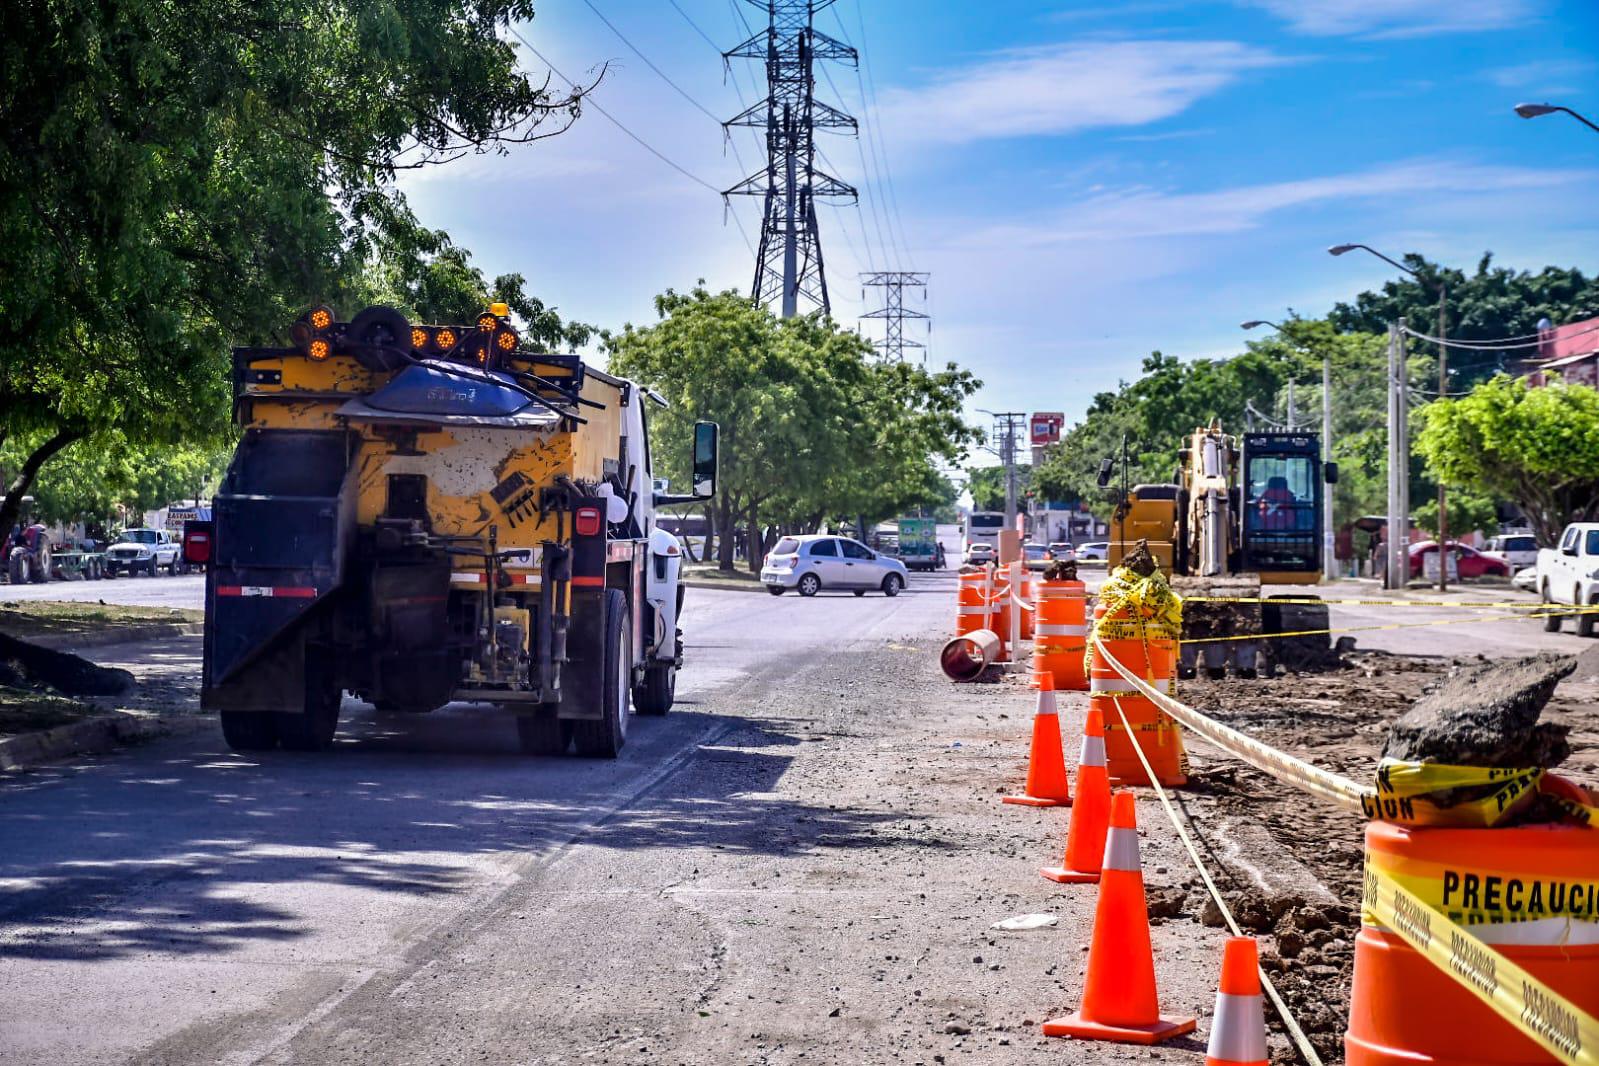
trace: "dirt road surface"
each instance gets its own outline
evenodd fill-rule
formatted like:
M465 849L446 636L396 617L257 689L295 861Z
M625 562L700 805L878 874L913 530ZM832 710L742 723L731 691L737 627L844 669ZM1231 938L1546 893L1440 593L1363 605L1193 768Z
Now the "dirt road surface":
M1043 881L1036 868L1058 860L1068 814L998 804L1021 779L1032 698L1013 684L949 686L934 675L933 654L953 615L953 576L919 576L899 599L826 594L814 600L690 590L688 652L678 710L664 720L638 719L617 763L519 757L508 723L466 706L420 717L380 716L352 700L334 753L241 758L228 752L213 728L0 781L0 1063L1019 1063L1157 1058L1189 1062L1202 1052L1223 933L1209 924L1178 841L1146 793L1139 802L1163 1009L1201 1016L1199 1035L1156 1050L1042 1039L1036 1023L1077 1005L1095 892ZM1285 817L1249 773L1198 749L1199 786L1185 802L1203 822L1205 845L1239 901L1259 890L1265 930L1280 924L1309 945L1299 975L1310 988L1348 982L1341 956L1348 859L1358 856L1358 828ZM1313 714L1280 713L1292 738L1329 759L1346 733L1369 733L1375 712L1335 685L1324 698L1290 687L1261 690L1262 707L1323 698ZM138 669L175 702L192 693L196 640L95 652ZM1055 915L1054 928L1006 935L991 923L1023 912ZM1498 645L1554 640L1519 622ZM1328 1008L1317 1041L1335 1051L1341 1020ZM1063 699L1067 737L1077 734L1085 699ZM1269 714L1237 722L1270 733ZM1365 755L1348 746L1351 774Z

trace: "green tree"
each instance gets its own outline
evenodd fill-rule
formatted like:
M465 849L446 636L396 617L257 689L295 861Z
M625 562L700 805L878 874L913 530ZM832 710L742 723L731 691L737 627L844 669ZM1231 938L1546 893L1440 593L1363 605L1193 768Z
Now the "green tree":
M1415 254L1404 255L1402 261L1421 275L1421 280L1407 276L1385 283L1380 292L1362 292L1350 303L1336 303L1328 318L1337 331L1379 334L1403 316L1416 331L1433 335L1437 326L1439 281L1447 287L1447 327L1450 340L1480 342L1514 338L1536 338L1540 321L1546 319L1558 325L1599 315L1599 277L1588 277L1580 269L1548 266L1535 273L1492 265L1492 253L1485 253L1472 273L1443 267ZM1459 351L1451 352L1451 391L1459 391L1502 370L1515 370L1521 360L1536 356L1536 349L1507 347L1501 350ZM1437 380L1436 351L1422 341L1412 345L1427 357L1417 379L1433 389Z
M1 527L46 462L76 440L116 430L136 444L216 441L227 421L228 344L280 341L299 309L357 287L375 238L410 217L390 182L396 172L556 133L577 110L578 98L557 99L516 68L515 51L499 34L510 21L532 18L532 0L335 0L315 6L302 0L191 0L180 9L156 0L107 5L65 0L5 5L0 14L0 242L0 315L8 325L0 349L0 440L36 441L5 487Z
M1006 499L1006 479L1003 466L992 465L969 468L968 473L968 489L973 499L973 510L1004 512ZM1033 470L1031 466L1019 465L1016 472L1018 509L1025 509L1025 497L1033 482Z
M1474 532L1496 533L1498 529L1498 508L1494 497L1478 491L1452 486L1447 493L1447 513L1451 542ZM1429 536L1436 539L1438 528L1438 510L1436 494L1418 505L1412 507L1411 513L1414 523Z
M1554 385L1533 389L1524 381L1500 374L1462 398L1436 401L1417 411L1420 425L1415 444L1434 472L1449 485L1459 485L1494 498L1512 500L1518 505L1543 543L1554 543L1567 522L1592 521L1599 515L1599 391L1585 386Z
M669 291L656 299L659 322L604 337L611 371L658 389L671 405L653 416L652 441L659 469L676 479L686 475L692 423L706 418L722 425L721 474L717 497L705 509L719 538L718 562L724 570L734 567L733 531L741 525L750 533L749 563L756 568L764 545L760 535L787 526L813 527L830 516L873 522L941 499L937 460L959 461L973 436L958 417L963 402L979 384L954 366L936 374L906 365L879 363L861 337L823 319L797 318L782 321L738 292L711 293L701 286L685 294Z

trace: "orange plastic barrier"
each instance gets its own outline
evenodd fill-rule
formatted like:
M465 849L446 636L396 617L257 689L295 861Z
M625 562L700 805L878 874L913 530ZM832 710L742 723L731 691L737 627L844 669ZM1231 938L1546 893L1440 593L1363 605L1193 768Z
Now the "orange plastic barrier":
M984 571L958 574L957 614L955 636L962 636L981 629L988 629L989 610L985 594L988 578Z
M1111 801L1111 795L1107 773L1101 711L1091 707L1087 712L1084 734L1081 741L1076 794L1061 866L1041 869L1043 878L1060 883L1097 883L1100 879L1101 863L1104 855Z
M1019 635L1021 640L1034 640L1036 625L1036 591L1042 580L1035 579L1031 572L1024 569L1022 574L1020 597L1023 603L1034 606L1033 610L1019 608Z
M1410 828L1374 821L1366 829L1366 864L1395 880L1590 1015L1599 1015L1599 838L1592 829L1562 825L1503 829ZM1451 975L1365 914L1356 940L1352 997L1345 1043L1347 1066L1451 1066L1549 1063L1552 1056L1479 1000L1460 980L1463 975L1492 973L1492 959L1464 958L1458 974ZM1424 914L1433 936L1448 937L1449 922Z
M1050 674L1056 691L1083 691L1089 688L1085 664L1087 632L1086 617L1086 590L1082 581L1043 581L1037 583L1033 668L1035 688L1041 675Z
M1206 1057L1206 1066L1268 1066L1267 1036L1264 1018L1264 1001L1258 967L1258 947L1252 937L1231 937L1225 942L1222 966Z
M1051 683L1045 678L1037 693L1027 776L1023 794L1003 796L1002 803L1031 806L1070 806L1072 801L1064 761L1062 737L1056 700Z
M1043 1035L1151 1044L1194 1031L1197 1019L1162 1016L1159 1009L1150 933L1138 843L1134 797L1130 792L1117 792L1113 797L1082 1002L1079 1012L1043 1023Z
M1131 683L1122 678L1105 659L1106 652L1162 692L1169 692L1176 672L1177 645L1174 640L1153 637L1146 639L1104 639L1105 653L1096 643L1090 650L1089 684L1092 704L1101 708L1105 725L1108 770L1113 783L1140 785L1151 784L1132 745L1138 745L1162 785L1179 786L1187 782L1187 758L1178 724L1147 698L1134 691ZM1105 616L1104 604L1095 605L1095 625ZM1131 736L1121 720L1124 714L1132 730Z

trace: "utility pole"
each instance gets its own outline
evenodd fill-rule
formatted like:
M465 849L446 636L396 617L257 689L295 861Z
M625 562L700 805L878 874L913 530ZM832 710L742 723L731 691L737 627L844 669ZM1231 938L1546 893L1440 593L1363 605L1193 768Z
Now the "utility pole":
M1440 264L1439 275L1438 354L1439 394L1440 401L1446 400L1448 394L1447 375L1446 315L1447 301L1447 290L1442 268ZM1446 488L1441 476L1437 484L1439 578L1438 585L1439 592L1446 592L1448 585L1447 563L1450 556L1447 540Z
M747 0L768 15L768 26L723 56L762 61L766 72L769 95L724 124L724 128L740 126L765 130L766 167L724 192L724 196L743 195L764 197L764 212L751 299L760 304L778 303L784 319L797 315L801 296L825 315L831 314L816 209L817 199L832 198L855 202L856 189L816 168L815 133L822 128L858 133L857 119L815 98L815 61L842 61L855 66L858 51L814 29L814 14L832 5L836 0Z
M1404 318L1390 326L1388 356L1388 418L1389 424L1387 553L1387 588L1402 590L1408 581L1409 573L1408 547L1409 517L1408 482L1408 386L1405 355Z
M922 312L904 309L904 288L919 287L925 303L928 274L923 272L883 271L861 274L863 286L885 289L884 308L861 315L862 319L882 319L885 323L885 336L883 340L873 342L873 346L882 352L885 361L903 362L905 348L925 350L926 344L904 338L904 323L906 319L930 321L930 316Z
M1334 519L1336 484L1326 486L1323 514L1323 571L1325 579L1332 580L1339 576L1335 551L1335 523ZM1324 351L1322 373L1322 452L1323 474L1332 460L1333 437L1331 391L1331 363L1330 350Z
M1000 454L1005 473L1006 491L1006 528L1016 529L1017 505L1017 483L1016 444L1018 434L1025 423L1025 412L995 413L995 433L1000 443Z
M1295 381L1291 379L1288 383L1286 429L1293 431L1298 429L1297 409L1296 404Z

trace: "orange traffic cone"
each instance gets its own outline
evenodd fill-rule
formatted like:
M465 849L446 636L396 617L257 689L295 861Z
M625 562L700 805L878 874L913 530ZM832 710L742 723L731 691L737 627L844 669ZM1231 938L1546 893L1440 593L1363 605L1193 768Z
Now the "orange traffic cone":
M1100 867L1104 853L1111 803L1111 797L1106 760L1102 713L1097 707L1088 711L1081 743L1076 792L1062 866L1041 869L1042 877L1061 883L1097 883L1100 879Z
M1142 1044L1151 1044L1195 1030L1196 1019L1165 1017L1159 1013L1152 950L1136 828L1135 800L1131 792L1114 793L1104 856L1083 1000L1078 1013L1045 1022L1041 1030L1047 1036L1068 1036Z
M1267 1066L1268 1061L1263 999L1258 969L1257 941L1250 937L1231 937L1225 943L1221 974L1205 1066Z
M1040 675L1029 762L1024 794L1003 797L1003 803L1036 806L1069 806L1072 801L1065 767L1060 727L1052 676Z

